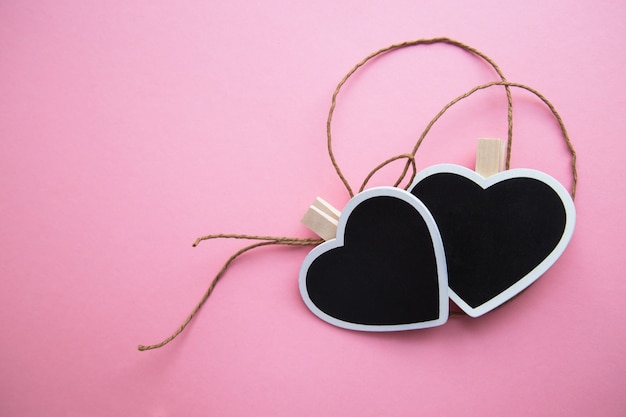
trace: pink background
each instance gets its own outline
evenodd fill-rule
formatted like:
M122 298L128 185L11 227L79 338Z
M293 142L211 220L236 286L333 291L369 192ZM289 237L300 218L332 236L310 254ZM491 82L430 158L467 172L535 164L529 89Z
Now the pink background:
M626 332L624 308L626 135L625 100L626 7L623 1L419 1L162 1L5 1L0 2L0 415L5 416L504 416L617 416L626 413ZM445 35L470 44L494 58L510 80L528 84L545 94L561 112L579 156L578 222L572 242L558 263L527 291L502 308L478 319L452 319L441 328L393 334L367 334L334 328L313 316L300 300L296 275L307 248L263 248L236 261L190 327L174 342L161 350L139 353L135 346L158 342L176 328L193 307L225 260L242 242L206 242L193 250L193 239L208 232L313 236L298 220L317 194L341 209L349 197L331 167L325 148L325 122L332 90L349 68L370 52L399 41ZM373 166L390 156L409 151L425 124L446 102L477 84L494 80L496 75L481 61L449 46L409 48L386 56L360 71L340 95L334 127L337 159L355 187ZM421 168L441 161L473 166L477 137L506 137L505 95L500 88L483 92L452 109L434 128L416 159ZM570 187L569 157L554 120L544 106L527 93L515 91L515 141L512 166L541 169ZM395 164L375 178L374 184L388 184L400 169Z

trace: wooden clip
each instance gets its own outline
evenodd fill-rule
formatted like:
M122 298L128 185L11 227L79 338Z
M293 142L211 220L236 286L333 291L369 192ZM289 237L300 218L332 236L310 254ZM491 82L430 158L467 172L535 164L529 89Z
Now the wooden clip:
M332 239L336 237L336 233L339 217L341 213L331 205L319 197L317 197L302 218L301 222L322 238L326 240Z
M487 139L483 138L478 140L475 171L485 178L504 170L506 155L506 141L499 139Z

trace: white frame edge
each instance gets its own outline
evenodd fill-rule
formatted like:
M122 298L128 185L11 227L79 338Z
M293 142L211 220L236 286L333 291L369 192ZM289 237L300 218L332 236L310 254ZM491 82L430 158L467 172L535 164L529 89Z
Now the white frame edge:
M553 265L565 250L572 237L576 220L576 213L573 201L568 191L557 180L545 173L533 169L519 168L504 171L485 178L471 169L456 164L440 164L426 168L418 173L411 184L409 191L419 182L430 175L441 173L454 173L466 177L485 189L497 183L513 178L532 178L544 182L554 190L560 198L564 205L566 217L566 222L563 234L559 242L550 254L538 265L519 281L492 299L474 308L465 303L453 290L449 289L450 298L467 314L472 317L478 317L490 311L503 304L521 292L533 283Z
M337 327L353 330L375 332L398 331L418 329L439 326L447 322L449 314L447 267L442 239L433 217L424 204L412 194L404 190L393 187L374 187L358 194L350 200L342 211L339 219L336 238L327 241L317 246L307 254L300 269L299 276L299 287L302 298L307 307L319 318ZM318 308L309 297L306 285L306 280L308 269L316 258L332 249L344 246L345 229L348 218L354 209L363 202L372 197L391 196L402 200L410 204L423 218L431 235L437 268L439 291L439 318L425 322L391 325L370 325L354 323L341 320L327 314Z

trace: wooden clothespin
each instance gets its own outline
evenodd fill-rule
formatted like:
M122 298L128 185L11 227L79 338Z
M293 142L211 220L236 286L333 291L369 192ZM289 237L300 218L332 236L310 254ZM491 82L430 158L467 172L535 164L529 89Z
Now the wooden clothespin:
M475 171L485 178L495 174L504 170L506 155L506 141L499 139L488 139L484 138L478 140L476 159Z
M301 222L325 240L327 240L335 238L338 224L338 220L341 213L326 201L319 197L318 196L309 208L301 220Z

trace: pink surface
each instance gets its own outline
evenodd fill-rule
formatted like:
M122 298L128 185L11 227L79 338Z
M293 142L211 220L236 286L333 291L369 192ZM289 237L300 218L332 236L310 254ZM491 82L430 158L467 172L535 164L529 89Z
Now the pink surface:
M452 2L437 1L177 2L135 0L124 2L0 2L0 335L0 416L407 416L412 415L501 416L617 416L626 413L626 328L623 318L625 232L623 179L626 172L625 78L626 6L620 1L596 1ZM180 324L224 261L242 242L207 242L192 250L195 237L211 232L312 236L298 220L317 194L341 208L349 197L331 168L325 149L325 120L333 88L346 71L366 54L396 41L445 35L466 42L493 57L510 80L532 85L552 100L565 121L579 157L578 223L572 242L558 263L528 290L502 308L478 319L453 319L440 328L395 334L366 334L333 328L310 314L298 295L297 272L307 249L265 248L241 258L228 272L203 310L181 337L161 350L139 353L135 346L160 341ZM338 160L354 187L382 159L409 150L426 123L449 99L496 76L484 63L449 46L431 46L399 51L373 63L351 80L340 97L334 127ZM417 157L420 168L439 161L473 165L476 137L506 137L504 92L495 88L457 106L436 125ZM512 166L542 169L570 187L569 159L555 123L545 108L528 94L515 91L515 142ZM400 169L394 165L375 178L375 184L386 184Z

